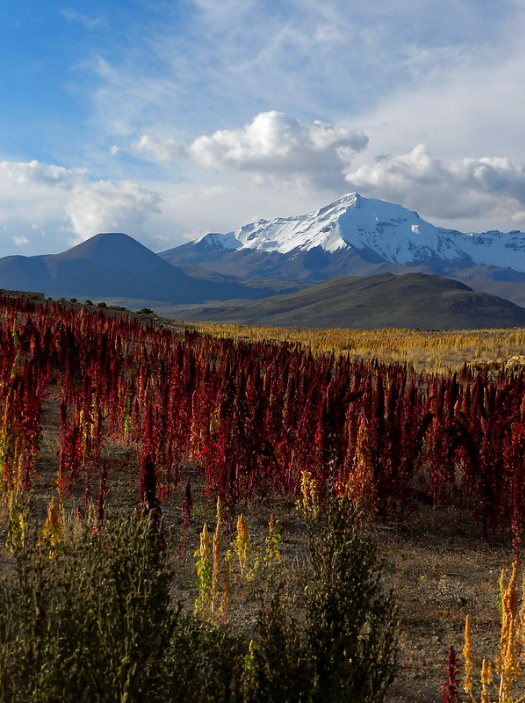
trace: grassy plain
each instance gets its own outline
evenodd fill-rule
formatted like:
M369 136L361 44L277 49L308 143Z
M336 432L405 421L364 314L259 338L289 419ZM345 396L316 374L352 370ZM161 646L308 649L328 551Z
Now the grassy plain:
M443 372L459 370L465 363L487 363L497 360L503 361L525 354L525 328L503 329L432 331L411 330L398 328L375 330L320 329L272 327L257 327L245 325L223 325L208 323L192 323L197 331L215 336L254 341L268 340L278 342L288 342L301 344L312 350L315 355L330 352L368 359L376 358L384 363L405 363L418 371Z

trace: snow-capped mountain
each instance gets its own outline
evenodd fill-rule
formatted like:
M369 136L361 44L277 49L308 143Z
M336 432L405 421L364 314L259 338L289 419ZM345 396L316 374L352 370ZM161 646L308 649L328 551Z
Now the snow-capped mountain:
M220 273L255 279L277 277L296 282L316 282L344 275L370 276L388 272L401 274L416 270L424 273L458 279L477 290L507 298L525 306L525 233L519 231L471 233L437 227L422 219L418 214L399 205L351 193L320 209L306 215L253 222L226 234L207 234L199 239L159 254L168 263L198 265Z
M525 233L517 231L506 233L493 231L477 234L436 227L422 219L418 214L399 205L379 200L365 198L356 193L351 193L308 215L250 223L235 232L224 234L207 234L195 242L215 249L234 250L243 249L288 254L295 250L307 251L319 247L326 252L333 253L350 247L362 252L367 250L385 261L409 266L441 260L458 265L488 265L513 268L525 272Z

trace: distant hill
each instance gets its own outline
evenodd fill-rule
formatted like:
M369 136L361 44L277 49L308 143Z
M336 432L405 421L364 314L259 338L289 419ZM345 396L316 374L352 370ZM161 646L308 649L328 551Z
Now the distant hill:
M190 320L271 326L294 326L320 328L331 327L365 329L395 327L429 329L463 329L521 327L525 326L525 309L498 297L476 292L460 282L419 273L414 273L398 276L388 273L364 278L342 277L323 282L302 291L233 306L194 306L184 309L172 309L170 313ZM164 309L163 314L171 314Z
M171 265L125 233L102 233L60 254L29 257L13 256L0 259L0 287L18 290L33 290L42 292L47 296L83 299L88 298L118 298L162 302L173 304L200 303L210 300L257 299L274 293L275 289L262 283L250 286L233 277L192 268L189 274L183 267Z

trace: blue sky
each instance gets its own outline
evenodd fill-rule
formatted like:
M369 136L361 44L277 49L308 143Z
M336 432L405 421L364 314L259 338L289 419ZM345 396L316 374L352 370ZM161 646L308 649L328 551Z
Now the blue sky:
M230 231L254 219L307 213L350 191L403 204L434 223L467 231L525 229L525 144L523 122L525 103L525 0L376 0L372 3L343 0L169 0L6 2L0 8L0 255L58 252L101 231L125 231L158 251L211 231Z

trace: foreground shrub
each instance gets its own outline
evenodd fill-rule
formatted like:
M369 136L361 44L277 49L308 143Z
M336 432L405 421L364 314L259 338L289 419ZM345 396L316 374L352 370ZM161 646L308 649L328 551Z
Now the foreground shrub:
M384 592L381 582L381 571L373 539L366 522L348 500L330 496L327 507L310 527L309 546L313 571L313 581L307 592L307 616L306 645L313 672L312 701L318 703L345 701L376 703L383 701L386 693L395 676L397 637L398 628L395 607L391 593Z
M242 694L242 682L244 662L244 649L242 639L227 626L221 626L191 614L180 616L174 631L169 655L166 662L165 677L164 700L174 703L235 703L243 701Z
M391 595L383 591L379 564L371 534L348 500L332 496L327 501L327 505L309 519L309 548L312 572L311 582L306 591L303 630L278 595L273 597L268 607L262 610L259 621L260 642L252 650L248 659L247 688L249 701L266 701L322 703L339 703L346 700L355 703L381 703L394 678L396 669L397 629L396 611Z
M21 550L17 556L16 577L0 585L0 700L5 703L132 702L152 700L151 693L159 674L159 664L169 643L174 621L169 605L170 574L165 564L165 558L158 536L149 520L138 520L134 517L107 523L101 531L82 530L66 544L50 553L48 547L35 545Z
M42 544L20 545L16 557L16 575L0 583L0 703L343 703L382 703L395 672L397 626L392 598L381 589L379 566L370 533L347 499L328 498L326 508L307 517L311 563L309 583L304 596L287 597L284 570L271 579L273 594L262 602L254 640L249 643L230 626L208 620L214 613L185 614L170 605L171 571L168 567L165 544L154 520L133 518L106 521L95 532L80 523L79 529L66 531L57 542L45 537Z
M264 703L268 701L279 701L283 703L292 703L311 700L309 696L312 684L310 667L306 657L305 644L300 632L298 623L291 613L290 608L280 593L276 593L265 607L261 608L258 625L259 635L257 644L251 642L249 654L246 659L245 680L245 700L255 703Z

